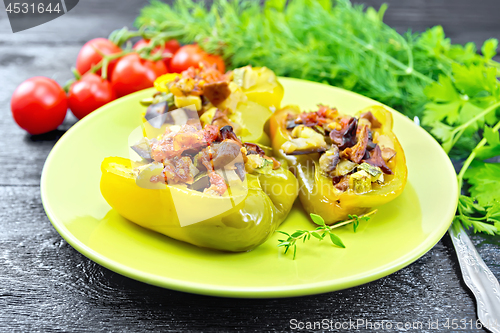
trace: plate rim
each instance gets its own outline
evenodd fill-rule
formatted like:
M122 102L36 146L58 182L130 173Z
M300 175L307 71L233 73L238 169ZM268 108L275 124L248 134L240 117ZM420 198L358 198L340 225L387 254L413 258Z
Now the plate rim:
M387 264L359 274L335 280L335 284L330 280L312 283L288 286L276 286L264 288L260 287L224 287L175 279L168 277L148 273L112 260L94 250L77 239L57 218L47 201L47 170L59 149L77 129L109 108L128 99L134 99L138 95L154 89L148 88L123 97L109 103L88 115L70 128L56 143L50 152L43 166L41 176L40 189L42 204L48 218L55 229L73 248L91 260L108 269L123 276L152 285L173 290L203 295L236 298L280 298L312 295L346 289L371 282L396 272L416 261L433 248L441 239L447 231L453 220L458 202L458 184L454 181L450 191L456 199L454 205L455 209L451 210L447 213L447 219L450 223L443 223L440 228L432 233L433 237L428 237L411 251ZM434 146L439 149L439 153L445 156L448 171L456 173L451 161L440 145L429 133L398 111L368 97L341 88L312 81L293 78L279 77L280 82L289 81L304 82L308 84L324 86L340 91L355 98L361 98L385 107L392 111L393 115L410 124L417 127L421 134L430 137Z

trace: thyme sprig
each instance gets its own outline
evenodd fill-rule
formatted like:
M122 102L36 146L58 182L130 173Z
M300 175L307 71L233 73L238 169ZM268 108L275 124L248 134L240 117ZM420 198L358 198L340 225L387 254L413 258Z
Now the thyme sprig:
M348 224L353 224L353 230L355 233L360 222L369 220L373 214L374 214L378 211L374 210L366 214L360 216L354 215L349 215L349 220L343 221L331 226L325 224L324 220L320 215L310 213L310 216L314 223L319 226L313 230L298 230L290 234L283 231L277 231L277 232L285 235L289 238L279 240L278 247L284 247L284 255L291 249L293 249L293 258L295 261L297 250L297 243L300 243L300 239L304 243L312 238L311 236L321 241L328 237L334 245L342 248L346 248L342 241L337 235L333 233L333 229L335 229Z

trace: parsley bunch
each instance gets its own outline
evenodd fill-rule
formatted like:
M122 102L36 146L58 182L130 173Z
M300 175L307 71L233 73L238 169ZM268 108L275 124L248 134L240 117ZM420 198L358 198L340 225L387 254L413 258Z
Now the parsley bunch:
M170 5L154 0L140 12L136 22L144 32L159 32L186 43L196 42L208 52L220 54L232 68L250 64L254 66L267 66L280 75L321 82L351 90L384 103L411 117L420 116L423 125L441 144L452 159L465 162L456 179L464 193L460 198L455 220L462 222L465 227L491 234L500 234L500 174L499 165L487 159L500 155L500 86L497 78L500 64L492 60L495 56L498 43L495 39L486 40L479 52L473 42L462 45L452 44L439 25L421 33L408 32L402 35L382 22L387 5L382 5L379 10L351 4L349 0L266 0L262 6L260 1L244 0L215 0L208 9L204 3L191 0L176 0ZM465 179L471 187L463 186Z
M500 139L499 135L500 125L500 84L497 78L499 64L491 60L496 54L498 41L494 39L487 40L481 48L482 56L478 55L474 45L470 43L463 47L450 44L443 34L439 38L438 45L445 45L436 52L451 62L451 71L446 75L440 74L438 80L426 87L424 91L428 100L426 104L422 122L438 140L440 140L445 151L454 159L466 158L456 179L464 194L460 196L455 221L460 222L467 228L473 228L474 232L483 232L491 235L500 234L500 163L487 163L486 160L500 155ZM464 190L464 180L467 180L469 187L467 191Z

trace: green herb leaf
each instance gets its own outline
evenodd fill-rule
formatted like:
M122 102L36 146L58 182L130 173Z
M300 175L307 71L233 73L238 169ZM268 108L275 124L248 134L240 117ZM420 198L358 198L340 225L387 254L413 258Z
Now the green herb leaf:
M491 235L499 234L500 232L495 225L484 222L470 220L471 223L475 233L478 232L482 232Z
M312 237L311 236L321 241L328 235L332 243L338 247L345 248L345 246L339 237L331 231L334 229L349 224L355 225L354 230L355 232L358 224L362 221L368 221L370 217L378 210L374 210L360 217L356 215L348 215L349 220L339 222L331 226L326 225L323 219L317 215L311 214L312 219L315 219L324 224L311 231L305 230L298 230L290 235L286 232L276 231L289 237L285 240L279 240L278 247L285 247L284 255L293 245L294 251L293 257L295 260L297 249L297 243L301 238L303 244ZM464 199L465 205L468 205L468 200Z
M447 103L454 102L459 100L460 96L457 92L450 77L443 75L439 75L438 82L433 83L428 86L424 90L426 96L430 99L440 103Z
M309 234L316 238L320 240L324 239L320 236L320 235L315 232L312 232Z
M481 51L484 57L488 60L492 59L497 53L496 51L498 47L498 40L496 39L489 39L484 42L484 43L481 49Z
M425 109L423 119L422 121L424 125L431 125L431 126L437 122L441 122L445 120L449 124L453 125L459 117L462 104L461 100L456 100L446 103L436 103L432 102L425 105Z
M441 141L445 143L443 143L443 148L447 151L451 150L453 143L453 127L445 124L441 122L433 122L435 123L430 123L427 125L432 126L431 133Z
M497 226L497 223L500 223L500 203L499 201L495 201L492 206L488 208L486 215L486 219L488 222L492 222L495 223L496 228ZM497 228L499 231L500 229Z
M461 195L459 199L459 207L462 212L468 215L473 215L479 213L485 213L485 208L478 204L470 197L463 195Z
M468 180L469 184L471 184L469 191L473 197L477 200L480 205L485 206L490 206L496 201L500 201L500 163L488 163L475 161L470 167L465 174L464 178Z
M325 226L325 223L322 217L316 214L311 213L310 216L314 223L321 226Z
M330 238L333 244L343 248L345 248L345 246L341 240L338 236L332 233L330 233Z
M470 102L465 102L460 110L458 118L458 124L462 125L466 123L478 115L484 109L477 106ZM466 128L465 133L469 133L471 134L475 132L484 125L484 117L472 123Z
M476 158L480 160L488 159L492 157L499 156L500 154L500 135L498 131L496 132L491 128L485 125L483 135L487 140L488 145L482 147L476 150Z
M291 237L296 238L301 236L305 233L303 232L305 231L299 230L295 232L291 235Z
M354 220L352 224L353 224L353 232L356 232L360 222L360 218L356 215L350 215L349 213L348 218ZM367 220L370 218L368 217L367 217L362 218Z

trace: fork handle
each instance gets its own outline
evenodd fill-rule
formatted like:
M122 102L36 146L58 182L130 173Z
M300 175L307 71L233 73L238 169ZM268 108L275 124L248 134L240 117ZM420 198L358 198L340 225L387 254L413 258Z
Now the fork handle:
M496 333L500 333L500 285L498 281L479 255L467 234L459 223L454 222L448 230L457 254L463 278L466 284L473 293L477 302L477 311L479 320L482 322L483 326L492 332Z

